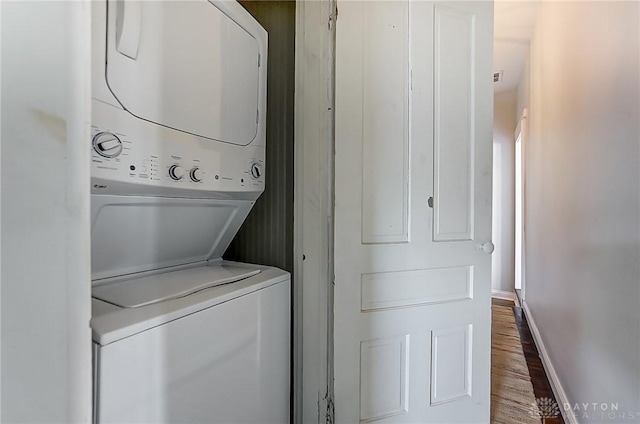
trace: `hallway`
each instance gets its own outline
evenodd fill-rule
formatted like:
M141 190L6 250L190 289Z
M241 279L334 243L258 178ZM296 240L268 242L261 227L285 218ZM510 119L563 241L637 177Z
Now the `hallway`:
M514 311L516 325L530 327L536 346L527 330L520 333L535 399L551 399L554 392L566 423L612 423L639 422L640 412L640 266L640 188L639 181L640 51L640 2L609 2L515 1L499 0L494 3L494 133L493 214L492 295L509 300L515 292L525 299Z
M534 424L542 422L546 424L563 424L558 405L552 392L533 340L522 309L510 301L492 299L492 387L491 424Z

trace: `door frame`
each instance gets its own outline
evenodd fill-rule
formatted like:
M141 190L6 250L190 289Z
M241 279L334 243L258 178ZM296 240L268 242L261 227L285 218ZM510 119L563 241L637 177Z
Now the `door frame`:
M324 0L314 1L296 0L294 159L294 268L292 285L293 309L293 356L292 423L322 423L333 422L333 264L334 148L334 69L336 0Z
M521 185L520 189L521 197L521 228L516 227L514 230L516 235L521 231L520 246L515 243L514 248L516 252L520 249L520 283L521 297L520 301L524 302L526 295L526 257L525 253L526 239L526 150L528 134L528 127L527 123L528 113L528 109L524 108L514 134L514 192L514 214L518 213L517 206L517 191L515 186L518 184L517 171L517 157L515 154L517 147L518 139L520 139L520 149L521 153L520 158L520 181ZM517 223L517 215L513 221ZM514 263L514 273L517 270ZM516 256L514 254L514 261Z

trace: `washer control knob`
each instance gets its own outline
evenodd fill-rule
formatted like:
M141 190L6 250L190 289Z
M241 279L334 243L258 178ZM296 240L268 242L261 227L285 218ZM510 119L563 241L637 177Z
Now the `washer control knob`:
M184 176L185 172L183 168L178 165L172 165L169 169L169 174L170 178L177 181L182 179Z
M202 172L198 167L191 169L190 173L190 177L193 182L201 182L202 180Z
M258 163L252 163L250 171L251 175L254 179L257 179L261 177L262 175L262 166Z
M114 158L121 154L123 148L122 141L115 134L108 132L99 132L94 136L92 141L94 150L100 155L106 158Z

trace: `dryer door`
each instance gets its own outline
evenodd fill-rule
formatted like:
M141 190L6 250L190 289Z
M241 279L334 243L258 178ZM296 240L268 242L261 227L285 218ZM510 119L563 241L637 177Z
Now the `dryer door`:
M266 31L236 2L210 2L205 0L171 1L157 1L109 0L107 18L106 80L110 90L124 109L136 117L164 126L209 139L240 145L249 145L257 137L259 109L266 91L264 73L266 66L261 66L260 61L266 58Z

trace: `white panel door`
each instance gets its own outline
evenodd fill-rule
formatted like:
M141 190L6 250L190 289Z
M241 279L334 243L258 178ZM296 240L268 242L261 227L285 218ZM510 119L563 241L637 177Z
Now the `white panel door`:
M490 266L491 236L492 62L493 11L492 2L438 2L398 0L394 1L338 1L336 68L335 259L335 402L337 423L383 422L388 423L488 423L490 411Z

